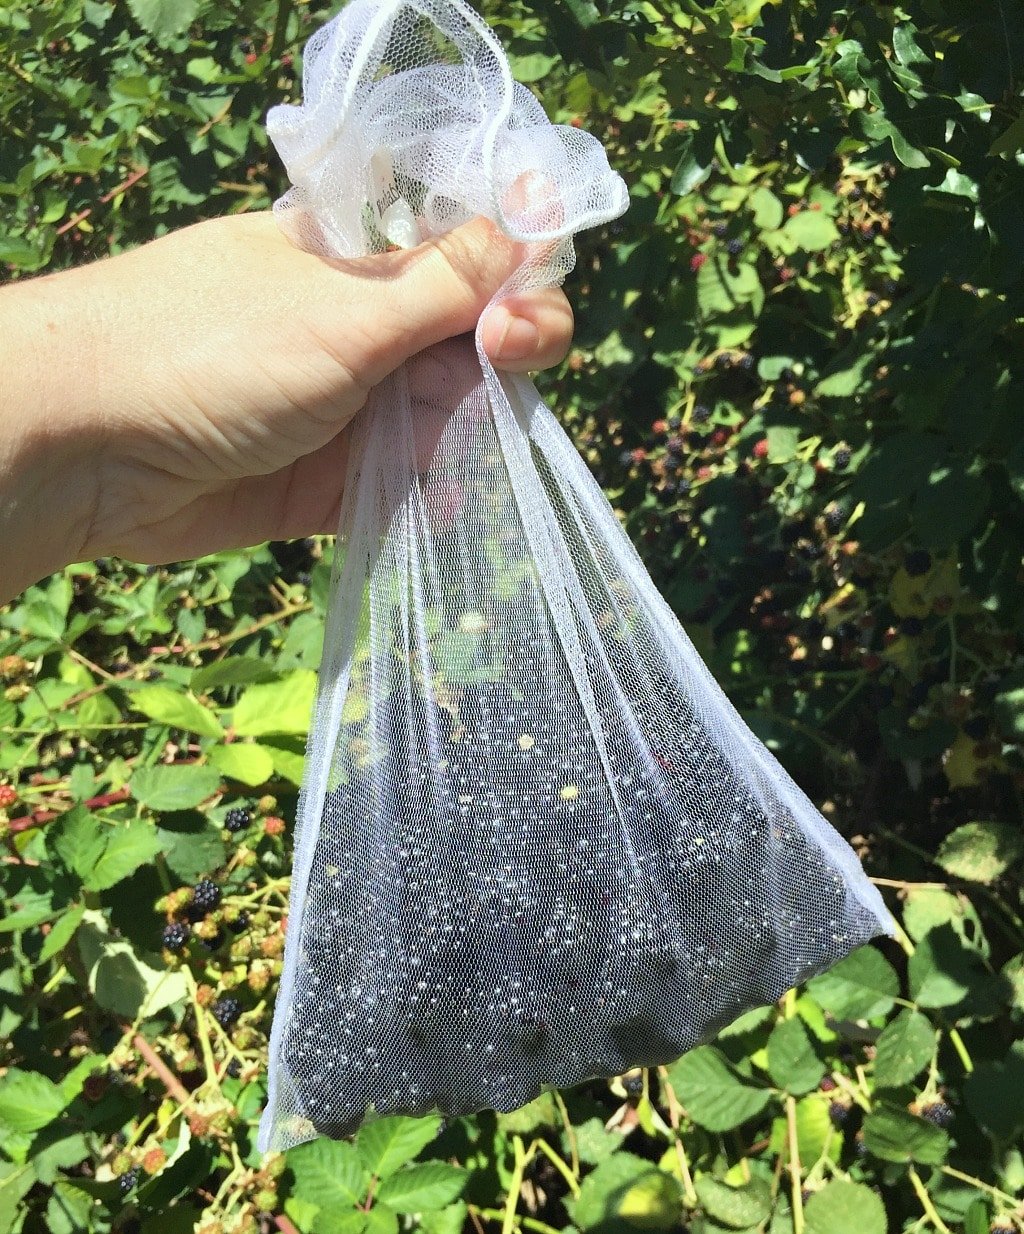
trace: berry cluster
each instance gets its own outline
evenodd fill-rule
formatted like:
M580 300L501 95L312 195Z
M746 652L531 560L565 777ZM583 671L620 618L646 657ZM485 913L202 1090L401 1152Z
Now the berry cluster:
M251 820L251 813L245 808L236 807L228 810L224 820L224 827L230 834L237 834L250 826Z

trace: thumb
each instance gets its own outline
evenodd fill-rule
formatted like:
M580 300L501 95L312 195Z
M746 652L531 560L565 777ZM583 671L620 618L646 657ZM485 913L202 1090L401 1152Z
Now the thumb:
M480 217L412 249L371 256L354 263L367 284L366 311L372 318L381 371L371 376L375 382L413 355L438 342L474 330L481 315L497 291L527 258L525 246L508 238L490 219Z

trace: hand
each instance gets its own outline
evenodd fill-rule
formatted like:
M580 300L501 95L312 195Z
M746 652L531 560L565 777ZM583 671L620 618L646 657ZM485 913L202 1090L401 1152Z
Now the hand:
M14 493L21 517L0 505L0 528L13 548L0 565L0 596L68 562L110 554L145 562L171 561L258 542L336 530L346 458L347 426L375 384L425 347L473 329L489 300L520 262L522 251L482 218L413 250L331 262L293 248L268 212L205 221L91 266L14 285L0 295L0 323L18 367L5 373L0 406L20 419L7 465L0 451L0 499ZM483 343L494 364L509 370L535 370L561 361L573 332L571 308L559 289L514 297L488 312Z

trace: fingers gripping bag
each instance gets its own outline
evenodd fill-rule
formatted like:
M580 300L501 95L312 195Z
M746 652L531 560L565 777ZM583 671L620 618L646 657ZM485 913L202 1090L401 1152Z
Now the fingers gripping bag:
M528 377L497 374L476 338L463 336L424 351L375 388L353 428L319 690L297 823L287 949L271 1039L269 1096L259 1135L262 1149L282 1149L318 1135L345 1137L370 1116L516 1109L543 1091L674 1059L751 1006L768 1002L892 926L884 905L846 842L830 827L727 701L653 584L595 481ZM273 108L267 126L294 185L275 209L296 244L334 258L409 246L484 214L523 244L524 264L497 296L559 283L574 264L573 234L624 212L627 191L593 136L549 123L536 98L512 80L505 56L487 26L462 0L354 0L306 46L303 104Z

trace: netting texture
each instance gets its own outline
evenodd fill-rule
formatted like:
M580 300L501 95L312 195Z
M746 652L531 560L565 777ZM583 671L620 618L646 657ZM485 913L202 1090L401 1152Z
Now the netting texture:
M259 1135L262 1148L282 1149L317 1135L345 1136L374 1114L514 1110L544 1090L671 1060L753 1005L766 1003L890 927L890 917L852 852L737 715L654 586L596 482L528 377L498 375L469 335L423 351L378 387L354 425L317 703L298 818L285 965L272 1031L269 1096ZM591 135L550 124L533 95L512 81L504 55L488 29L461 0L354 0L306 46L303 105L273 108L267 124L294 186L275 208L294 242L323 255L351 256L414 243L484 213L524 243L525 263L502 292L560 282L573 263L572 234L623 212L627 191Z

